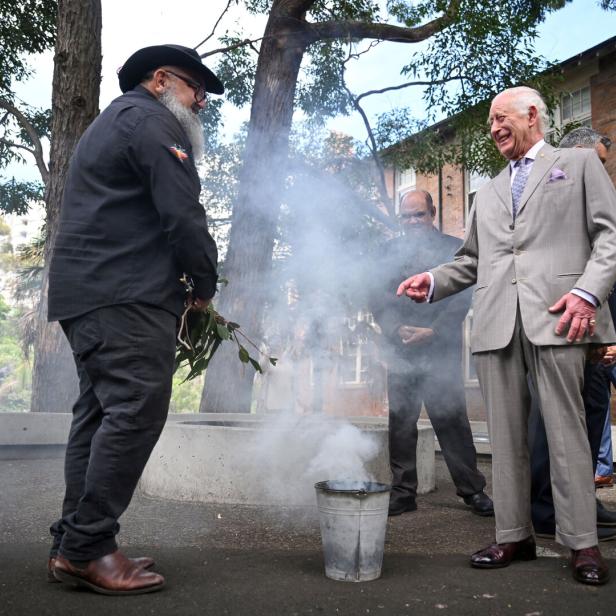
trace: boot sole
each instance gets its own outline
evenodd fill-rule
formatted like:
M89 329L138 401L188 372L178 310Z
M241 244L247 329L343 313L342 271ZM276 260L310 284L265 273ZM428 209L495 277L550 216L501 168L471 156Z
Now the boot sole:
M164 582L160 584L128 590L111 590L96 585L82 578L61 570L56 567L54 573L56 580L77 587L83 587L100 594L111 596L123 596L143 594L159 591L165 586Z

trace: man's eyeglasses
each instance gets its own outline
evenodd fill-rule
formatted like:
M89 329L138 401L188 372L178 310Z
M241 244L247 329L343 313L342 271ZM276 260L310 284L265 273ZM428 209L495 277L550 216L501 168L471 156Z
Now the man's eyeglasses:
M168 73L169 73L185 82L189 87L193 89L194 92L195 102L200 103L206 99L207 93L204 85L201 84L194 80L168 69L163 69Z

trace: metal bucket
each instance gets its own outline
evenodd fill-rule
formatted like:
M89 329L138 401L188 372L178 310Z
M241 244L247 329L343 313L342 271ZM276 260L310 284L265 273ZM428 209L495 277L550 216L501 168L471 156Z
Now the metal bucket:
M333 580L359 582L380 578L388 513L390 486L382 483L368 482L334 481L330 480L315 484L320 521L326 576Z

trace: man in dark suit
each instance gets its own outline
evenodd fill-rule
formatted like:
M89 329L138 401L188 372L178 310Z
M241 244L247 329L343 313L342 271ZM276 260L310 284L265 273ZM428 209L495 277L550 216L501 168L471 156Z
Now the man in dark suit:
M477 469L475 448L467 415L462 372L462 325L469 308L471 299L468 293L458 295L434 306L400 302L394 294L401 276L406 278L411 272L430 268L452 258L461 243L460 239L440 233L434 226L435 208L430 194L425 191L411 191L405 194L400 204L400 219L404 232L402 236L389 242L384 262L379 262L380 269L385 275L386 285L374 300L373 314L383 333L388 372L389 424L389 444L390 464L393 476L389 515L397 515L416 509L417 473L416 463L417 423L423 403L430 418L458 494L475 514L486 516L494 515L491 499L483 492L486 484L484 476Z
M127 507L167 417L174 366L177 324L187 301L194 310L205 309L216 290L217 248L208 231L204 209L199 203L200 181L195 165L203 153L203 127L196 114L205 106L206 92L222 94L224 88L194 50L172 44L143 48L131 56L118 73L122 96L113 101L85 132L75 149L66 181L59 227L50 265L49 286L49 319L59 321L73 349L80 385L80 396L75 404L65 460L66 491L61 516L51 527L53 543L48 564L49 577L104 594L134 594L159 590L165 582L161 575L147 570L153 563L150 558L129 559L117 549L118 519ZM187 299L181 277L192 281L192 295Z
M533 525L536 535L545 538L553 538L555 534L555 516L550 477L550 467L547 436L537 401L537 395L533 395L533 405L529 419L529 441L531 445L531 509ZM612 368L603 364L599 357L592 361L587 361L584 372L584 382L583 397L588 435L593 463L593 468L596 468L604 425L609 410L611 383L610 375ZM558 145L562 148L594 148L604 165L611 144L610 140L590 128L580 127L567 134ZM599 541L616 540L616 513L605 508L597 498L597 532ZM612 320L616 326L616 294L613 291L607 300Z

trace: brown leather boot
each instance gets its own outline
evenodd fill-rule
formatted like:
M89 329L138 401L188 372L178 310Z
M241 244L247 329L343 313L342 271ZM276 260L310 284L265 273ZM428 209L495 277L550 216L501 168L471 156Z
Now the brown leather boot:
M144 569L148 569L154 566L155 562L151 557L137 557L133 558L128 559L138 566ZM47 565L47 581L50 583L59 583L60 581L54 576L54 572L56 557L49 557Z
M56 557L53 572L56 579L76 586L80 586L105 595L126 595L141 594L160 590L164 585L164 579L161 575L146 570L118 551L98 559L90 561L83 567L76 566L67 559L60 555Z

